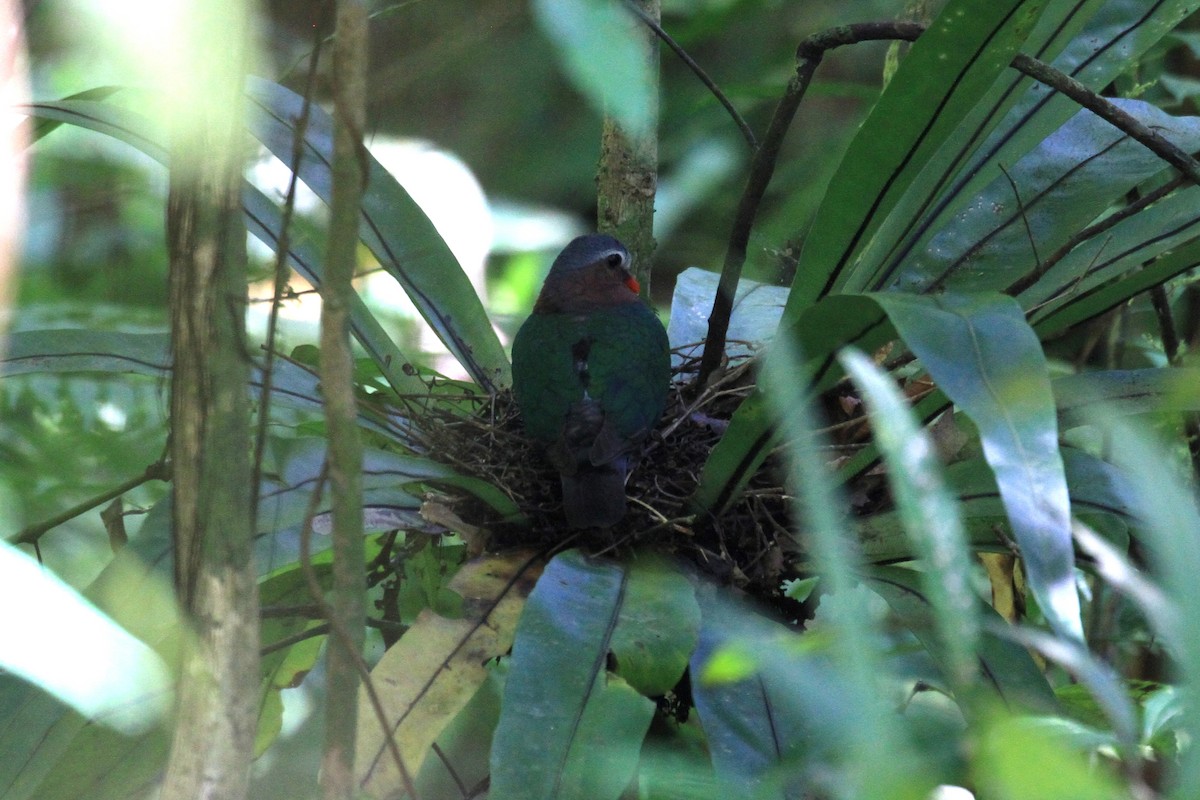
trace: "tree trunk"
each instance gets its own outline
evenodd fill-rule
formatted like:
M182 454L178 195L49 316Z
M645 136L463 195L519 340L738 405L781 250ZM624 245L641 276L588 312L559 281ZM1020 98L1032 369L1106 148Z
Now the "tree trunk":
M320 371L328 440L328 470L333 512L333 589L328 611L333 635L327 649L327 696L325 741L321 774L322 795L328 800L351 800L355 795L354 762L361 652L363 648L366 586L362 512L362 450L357 428L357 407L353 385L353 360L349 336L349 306L359 238L360 209L365 171L362 155L362 136L366 118L367 8L364 0L338 0L334 58L334 154L329 255L322 287Z
M247 301L245 231L241 207L244 129L241 116L247 28L242 4L197 1L188 9L189 51L181 60L180 87L171 118L172 144L167 224L173 367L170 438L174 477L172 513L177 593L194 626L194 642L186 649L178 689L176 728L161 795L162 799L245 798L256 730L259 683L257 578L252 562L251 480L248 387L250 356L246 349L244 320Z
M611 115L605 117L602 132L600 161L597 172L598 230L620 238L634 257L636 273L645 295L649 295L650 279L656 243L653 234L654 206L656 196L658 159L657 138L658 103L656 93L645 135L633 136L622 129ZM657 84L658 68L658 41L652 29L630 16L630 35L642 40L647 58L652 66L651 72ZM634 0L648 17L658 22L661 14L659 0Z

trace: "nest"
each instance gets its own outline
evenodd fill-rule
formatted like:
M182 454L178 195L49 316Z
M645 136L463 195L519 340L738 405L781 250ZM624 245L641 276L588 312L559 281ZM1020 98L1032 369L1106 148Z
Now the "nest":
M429 407L418 422L428 449L463 472L500 489L524 513L521 521L502 520L494 510L471 495L454 496L448 528L483 535L476 548L495 552L518 548L536 548L551 552L573 546L598 555L623 553L639 547L664 552L693 563L698 571L763 598L778 597L781 579L795 575L795 562L804 560L776 456L770 457L735 503L718 516L696 512L688 503L699 483L701 470L737 408L754 391L754 361L746 358L730 366L699 395L688 395L688 381L695 367L686 363L676 370L666 410L652 435L643 443L627 483L628 513L618 526L608 530L570 531L564 521L558 473L548 463L540 446L525 437L512 395L506 391L492 398L477 398L475 411L465 414Z

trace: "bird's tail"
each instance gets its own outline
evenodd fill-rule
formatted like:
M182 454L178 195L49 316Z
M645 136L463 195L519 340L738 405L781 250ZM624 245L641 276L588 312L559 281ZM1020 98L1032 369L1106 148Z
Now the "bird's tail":
M561 475L564 511L569 525L574 528L612 527L624 516L626 509L625 485L628 463L627 457L620 457L604 464L596 465L583 462L574 473Z

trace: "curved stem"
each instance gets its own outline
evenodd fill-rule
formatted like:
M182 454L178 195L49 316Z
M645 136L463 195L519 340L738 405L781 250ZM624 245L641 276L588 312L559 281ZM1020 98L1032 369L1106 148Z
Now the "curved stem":
M744 189L736 211L721 276L709 321L709 328L696 381L697 387L703 387L722 362L735 291L744 265L749 237L763 197L773 175L785 135L824 55L831 49L860 42L890 39L916 39L925 27L913 22L874 22L840 26L807 37L796 49L797 67L777 107L761 146L756 151Z

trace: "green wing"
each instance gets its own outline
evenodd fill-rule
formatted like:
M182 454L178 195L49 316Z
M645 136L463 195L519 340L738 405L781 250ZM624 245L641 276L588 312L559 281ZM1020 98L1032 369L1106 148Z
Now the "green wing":
M629 439L645 434L656 424L665 407L670 377L669 345L665 329L652 310L639 302L614 308L592 315L587 326L593 340L588 359L590 378L589 394L602 405L606 416L622 437Z
M584 387L575 368L572 346L587 339L588 394L601 405L608 420L622 437L630 439L647 432L657 422L665 406L670 374L669 347L666 332L652 310L639 302L594 312L583 319L567 314L534 314L524 323L513 342L513 389L529 437L550 443L560 437L569 407L584 397Z
M570 344L579 339L583 332L581 325L565 315L555 314L536 314L529 317L517 333L512 346L512 383L515 399L520 409L527 435L535 439L548 442L556 440L560 435L568 407L583 397L583 388L575 372Z

